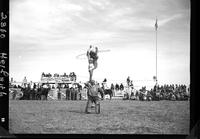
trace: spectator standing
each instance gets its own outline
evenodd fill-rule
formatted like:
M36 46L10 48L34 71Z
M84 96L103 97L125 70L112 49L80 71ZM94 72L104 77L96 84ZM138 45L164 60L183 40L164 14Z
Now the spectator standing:
M113 82L111 85L111 89L113 93L113 96L115 96L115 91L114 90L115 88Z
M71 96L71 100L74 100L75 98L75 92L73 87L70 88Z
M71 93L68 83L66 86L66 100L70 100L71 98Z
M31 86L32 85L28 84L27 91L27 98L28 100L32 99L31 96Z
M81 100L82 96L82 92L81 94L82 90L82 87L79 83L78 85L78 90L79 100Z
M129 87L130 83L130 76L128 76L127 80L127 84Z
M17 92L14 88L12 95L12 99L15 100L17 93Z
M57 90L58 92L57 91L58 99L59 100L61 100L61 87L59 85Z
M53 97L54 99L58 99L58 94L59 90L58 87L56 87L53 92Z
M26 75L23 80L22 86L25 87L27 86L27 80Z
M111 90L115 90L113 89L115 88L113 82L111 85Z
M75 95L75 100L78 100L79 98L79 94L78 87L75 87L75 91L74 89Z
M81 94L82 90L81 88L79 91L79 100L81 100L82 96L82 92Z

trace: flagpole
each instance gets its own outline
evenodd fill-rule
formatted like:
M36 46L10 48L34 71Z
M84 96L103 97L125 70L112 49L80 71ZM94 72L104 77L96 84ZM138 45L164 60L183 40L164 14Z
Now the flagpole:
M158 81L157 72L157 26L156 28L156 86ZM156 19L156 25L157 23L157 17Z
M155 28L156 34L156 93L157 91L158 80L157 75L157 31L158 27L157 20L157 15L156 18Z

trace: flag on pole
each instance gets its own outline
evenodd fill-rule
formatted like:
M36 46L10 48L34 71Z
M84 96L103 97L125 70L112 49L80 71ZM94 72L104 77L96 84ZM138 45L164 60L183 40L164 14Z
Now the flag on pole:
M155 29L157 30L158 26L157 19L156 17Z

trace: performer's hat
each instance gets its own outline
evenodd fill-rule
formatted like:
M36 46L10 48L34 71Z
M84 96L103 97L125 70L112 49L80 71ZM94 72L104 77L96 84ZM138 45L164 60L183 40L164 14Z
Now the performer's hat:
M90 81L91 85L95 85L95 81L93 80Z

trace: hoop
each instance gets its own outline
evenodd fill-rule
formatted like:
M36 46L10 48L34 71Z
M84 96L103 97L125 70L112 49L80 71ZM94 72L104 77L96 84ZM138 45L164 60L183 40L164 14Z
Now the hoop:
M87 59L87 58L86 54L88 53L83 53L78 55L77 54L76 59ZM108 49L106 50L99 50L98 53L107 52L111 51Z

